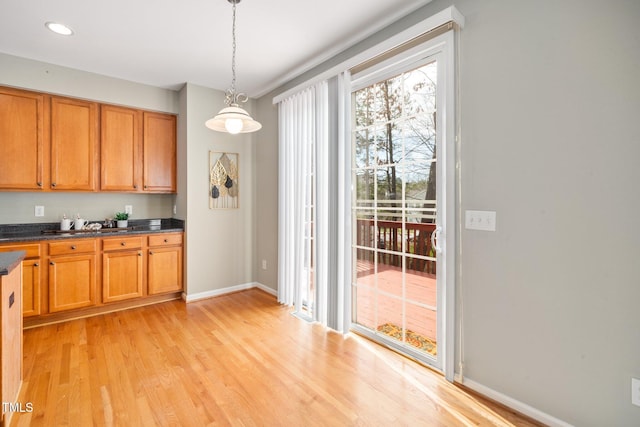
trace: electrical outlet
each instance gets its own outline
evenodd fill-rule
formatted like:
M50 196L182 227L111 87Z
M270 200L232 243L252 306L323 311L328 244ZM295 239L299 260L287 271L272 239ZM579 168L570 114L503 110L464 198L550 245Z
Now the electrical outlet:
M267 270L267 262L264 258L262 261L262 268L263 270Z
M132 205L125 205L125 213L132 215L133 214Z
M177 214L177 205L174 204L173 207L173 213L174 215Z
M496 211L479 211L467 210L465 213L465 229L488 231L496 231Z
M631 378L631 385L632 389L631 392L631 396L632 404L638 406L640 406L640 379L635 378Z
M44 217L44 206L42 206L36 205L34 211L35 217Z

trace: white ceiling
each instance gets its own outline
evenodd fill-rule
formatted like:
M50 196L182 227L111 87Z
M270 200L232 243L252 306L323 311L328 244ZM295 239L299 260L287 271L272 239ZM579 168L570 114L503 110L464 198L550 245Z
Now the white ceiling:
M226 91L231 82L231 37L232 5L226 0L0 0L0 52L54 64L165 88L178 89L186 82ZM426 0L243 0L237 6L237 89L254 98L266 93L430 1ZM74 29L74 36L66 37L49 32L44 25L48 20L63 23Z

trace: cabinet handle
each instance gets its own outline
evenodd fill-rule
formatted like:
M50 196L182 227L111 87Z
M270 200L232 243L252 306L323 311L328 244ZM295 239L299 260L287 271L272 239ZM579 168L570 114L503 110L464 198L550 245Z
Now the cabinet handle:
M142 254L141 251L140 253L139 251L138 256L140 256L141 258Z
M149 255L153 255L154 254L151 250L149 253Z
M39 263L34 263L33 267L34 266L35 267L39 267Z
M42 182L37 182L37 186L40 187L42 187Z
M133 188L136 189L139 187L136 185L134 185Z
M126 246L126 243L125 242L121 242L121 246Z
M54 265L56 264L52 261L50 261L50 265Z
M56 187L56 183L52 183L51 185L52 187Z
M74 246L73 244L71 247L72 250L75 250L76 248L75 244Z

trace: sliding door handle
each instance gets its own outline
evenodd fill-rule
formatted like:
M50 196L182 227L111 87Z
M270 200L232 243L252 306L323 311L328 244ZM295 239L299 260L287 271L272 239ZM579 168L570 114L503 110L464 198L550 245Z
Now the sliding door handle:
M442 229L440 226L437 226L433 232L431 234L431 244L433 249L438 253L442 253L442 249L438 244L438 243Z

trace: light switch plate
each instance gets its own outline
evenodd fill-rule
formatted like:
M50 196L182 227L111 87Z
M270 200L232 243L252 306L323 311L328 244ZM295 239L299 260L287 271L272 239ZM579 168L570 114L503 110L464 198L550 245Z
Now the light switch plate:
M496 230L496 211L484 211L466 210L465 213L465 228L471 230L494 231Z
M640 406L640 379L634 378L633 377L631 381L632 389L631 397L632 403L633 405Z

